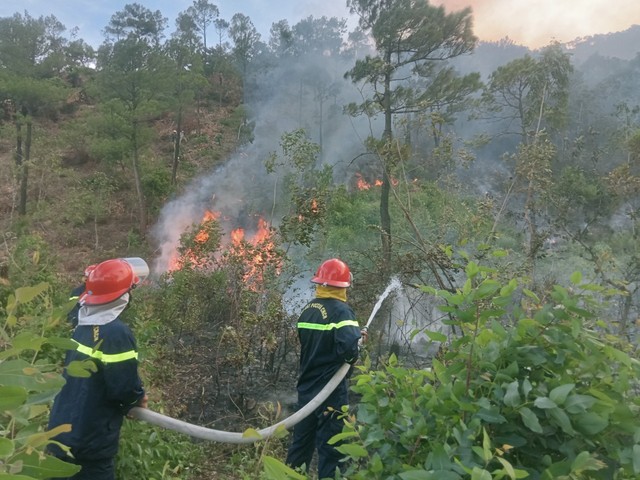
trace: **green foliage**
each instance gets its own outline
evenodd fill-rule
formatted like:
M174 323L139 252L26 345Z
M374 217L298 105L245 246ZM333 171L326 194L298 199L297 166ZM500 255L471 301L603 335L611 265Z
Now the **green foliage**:
M41 283L36 286L19 288L9 297L1 317L0 334L0 426L0 478L20 480L54 478L72 476L80 467L56 458L46 453L46 446L53 442L65 450L65 446L51 439L56 435L70 429L73 425L63 425L51 431L46 431L50 403L65 382L58 369L62 351L76 346L70 339L56 336L66 322L66 314L71 306L68 302L58 307L52 302L49 284ZM144 423L127 421L123 427L120 451L116 466L119 478L182 479L187 477L202 453L201 449L175 434L157 429ZM89 377L96 369L94 362L73 362L68 369L69 374Z
M281 176L282 189L281 200L278 206L279 211L283 211L284 215L280 227L280 233L284 241L309 246L315 235L324 226L330 200L334 189L332 185L332 168L326 164L321 168L316 167L320 146L308 140L305 130L300 129L283 134L280 145L282 152L282 157L273 152L265 163L268 173L279 176L274 180L277 187Z
M0 345L2 349L0 355L0 477L10 479L40 479L71 476L80 468L58 459L46 453L46 446L53 442L52 437L71 428L68 424L46 432L48 406L65 381L45 353L51 346L71 348L71 341L50 335L54 328L65 320L66 308L53 307L48 284L42 283L32 287L22 287L9 297L0 320Z
M142 422L125 421L122 428L118 455L116 461L116 477L124 479L128 478L173 480L188 478L193 471L195 466L202 456L202 447L190 442L188 438L169 430L165 430Z
M155 168L147 168L142 178L141 182L145 197L148 201L148 205L153 214L156 215L162 207L169 196L173 191L171 184L171 176L169 171L167 170Z
M483 97L488 111L493 112L497 118L515 120L520 128L518 132L508 132L520 135L523 141L528 141L531 135L537 135L541 128L558 129L566 122L566 110L568 99L569 76L573 69L569 56L558 44L552 44L542 50L538 58L526 55L497 68L491 75Z
M50 251L48 242L41 236L37 234L20 233L17 237L10 254L12 260L9 266L9 277L13 285L27 285L35 283L44 282L55 284L55 259Z
M117 190L118 185L113 177L109 176L102 172L96 172L95 174L79 183L77 187L68 189L70 194L62 212L58 212L61 218L75 227L82 225L89 221L97 224L103 222L111 213L110 195ZM98 243L97 237L95 242Z
M622 340L607 333L604 325L591 311L599 296L607 293L603 288L582 282L581 274L571 276L574 293L560 286L552 288L549 304L541 302L536 294L525 289L519 306L513 302L520 289L516 279L504 284L495 280L497 272L470 262L466 268L467 282L455 293L422 287L445 301L441 309L450 315L452 324L458 333L428 371L403 368L393 356L382 371L370 372L362 367L354 389L361 397L356 416L348 417L343 437L350 442L339 448L353 460L345 477L352 479L414 478L429 479L529 478L536 479L632 479L640 475L640 423L638 419L640 403L636 394L640 362L627 353L628 347Z
M559 214L564 221L571 222L590 220L596 216L609 215L611 211L616 205L615 198L611 196L601 178L575 167L567 167L559 175L553 189L554 197L558 199Z

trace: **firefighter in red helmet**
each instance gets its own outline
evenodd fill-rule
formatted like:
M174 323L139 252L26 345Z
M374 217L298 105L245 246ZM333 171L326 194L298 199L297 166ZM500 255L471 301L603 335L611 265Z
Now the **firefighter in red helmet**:
M116 477L114 461L117 452L120 431L124 417L133 406L146 407L147 400L138 371L138 353L135 339L130 329L119 317L130 302L130 292L139 281L130 264L123 259L111 259L98 264L90 271L86 281L85 290L79 299L78 324L72 336L76 349L67 351L65 367L74 361L92 360L96 369L87 377L69 376L65 370L65 384L54 400L49 421L49 430L64 424L71 424L71 431L57 435L54 439L69 448L70 455L54 444L50 445L51 453L66 461L79 465L82 469L71 479L78 480L112 480Z
M347 303L347 289L352 283L352 275L347 265L341 259L333 258L323 262L311 280L316 286L315 298L305 306L298 320L297 327L301 347L300 354L299 377L297 384L298 400L298 408L302 407L316 396L345 362L353 364L358 359L359 340L367 337L361 331L352 309ZM338 417L341 407L348 404L348 374L325 402L311 414L295 425L291 444L288 450L286 463L294 468L304 465L308 471L314 451L318 452L318 478L335 478L336 468L341 468L340 461L343 455L338 452L335 445L328 444L328 439L342 431L342 422Z

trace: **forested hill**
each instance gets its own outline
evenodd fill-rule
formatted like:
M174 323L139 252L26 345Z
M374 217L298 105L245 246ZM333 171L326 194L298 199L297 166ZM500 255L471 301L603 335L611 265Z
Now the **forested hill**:
M624 31L614 33L595 35L577 39L566 44L566 47L571 53L575 63L579 65L591 57L595 55L603 57L616 58L622 60L633 60L638 54L638 46L640 43L640 25L635 25Z
M319 141L329 122L319 128L309 123L318 114L301 108L289 115L280 106L268 107L269 99L282 94L283 76L302 68L288 63L302 52L342 51L340 63L328 56L326 65L310 61L326 75L340 77L349 67L350 57L368 52L364 42L353 40L343 45L344 24L336 19L308 19L294 26L279 25L268 44L262 41L247 17L236 16L231 24L217 22L218 44L206 46L199 25L181 26L166 38L166 19L135 4L115 13L105 33L105 43L95 50L81 39L65 37L65 29L52 17L36 19L21 13L1 19L5 38L0 39L2 58L3 111L1 144L3 191L0 206L7 245L14 249L23 233L32 232L52 256L51 260L64 275L76 275L91 258L108 256L124 250L152 256L157 245L148 242L148 229L152 228L164 203L186 186L188 179L213 168L254 135L255 116L270 108L280 124L283 116L294 120L289 128L304 127ZM592 57L585 67L585 76L602 80L615 68L624 72L626 61L632 59L638 26L623 32L577 40L568 46L576 60ZM494 43L483 42L457 62L461 72L480 72L485 79L498 67L532 52L507 40ZM317 91L335 106L340 94L344 103L350 98L334 88L333 92L323 87ZM135 20L149 14L155 23L149 31L141 31ZM273 130L269 151L275 149L280 132ZM1 262L5 276L10 262L6 250ZM117 39L127 34L136 43L126 46ZM312 44L321 30L325 46ZM298 44L289 44L289 32L298 34ZM182 142L175 143L177 129L186 132ZM119 26L123 18L133 19L131 28ZM137 64L135 74L126 69L133 58ZM35 57L27 53L34 45L39 53ZM244 99L252 110L239 108ZM20 162L27 167L20 180ZM355 158L358 149L349 148Z

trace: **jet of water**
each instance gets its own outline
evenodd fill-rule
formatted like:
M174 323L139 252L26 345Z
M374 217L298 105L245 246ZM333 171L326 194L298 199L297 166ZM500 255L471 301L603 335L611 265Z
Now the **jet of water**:
M384 291L380 296L377 301L374 307L366 324L362 329L368 329L369 325L380 308L383 302L386 298L393 290L399 290L402 286L400 280L396 277L392 277L391 281Z

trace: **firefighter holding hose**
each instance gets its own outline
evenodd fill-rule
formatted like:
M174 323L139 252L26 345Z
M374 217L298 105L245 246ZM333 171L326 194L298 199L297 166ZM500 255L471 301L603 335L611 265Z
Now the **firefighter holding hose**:
M135 339L129 327L120 319L120 315L130 303L130 291L143 279L134 270L135 266L123 259L111 259L98 264L88 273L85 289L79 299L78 323L72 335L76 348L66 353L65 368L73 361L92 361L93 367L87 369L87 376L70 376L66 370L64 375L66 382L54 401L50 415L49 430L64 424L71 424L71 431L57 435L54 439L67 447L70 455L54 443L50 447L51 453L64 460L81 466L81 470L71 478L75 480L113 480L115 476L114 460L117 452L120 432L124 416L135 406L146 408L147 399L138 371L138 354Z
M333 258L322 263L311 280L316 286L315 298L305 306L298 320L297 327L301 348L300 355L299 376L297 384L298 400L297 409L301 408L316 396L344 363L354 364L358 357L360 340L366 340L366 330L361 330L353 311L347 303L347 289L352 284L352 275L347 265L341 259ZM348 374L328 398L312 413L295 425L291 444L288 451L286 463L294 468L304 465L308 472L315 449L318 454L318 478L335 478L335 469L340 467L340 460L344 456L335 449L336 445L329 445L327 440L342 431L342 421L338 417L342 406L348 404Z

